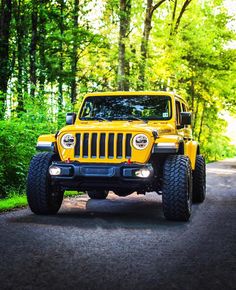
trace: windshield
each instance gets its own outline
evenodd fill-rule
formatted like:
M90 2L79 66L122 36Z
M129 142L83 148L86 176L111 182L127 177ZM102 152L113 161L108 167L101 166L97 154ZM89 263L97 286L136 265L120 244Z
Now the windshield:
M108 121L117 120L167 120L171 118L171 98L168 96L142 95L134 96L123 96L100 96L90 97L86 98L81 110L80 117L81 120L110 120Z

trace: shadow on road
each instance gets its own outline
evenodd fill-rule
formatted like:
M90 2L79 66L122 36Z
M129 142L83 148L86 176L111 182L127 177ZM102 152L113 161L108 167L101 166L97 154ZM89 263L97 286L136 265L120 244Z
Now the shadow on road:
M9 218L9 222L16 223L22 223L44 225L50 225L64 227L88 228L95 228L114 229L118 228L137 229L153 229L162 227L166 228L175 227L185 228L189 223L177 222L171 222L164 219L161 202L157 200L140 199L136 198L132 199L118 199L120 198L103 200L89 200L77 198L72 201L68 202L70 204L65 204L57 215L39 216L32 214L27 211L25 215L18 217L13 217Z

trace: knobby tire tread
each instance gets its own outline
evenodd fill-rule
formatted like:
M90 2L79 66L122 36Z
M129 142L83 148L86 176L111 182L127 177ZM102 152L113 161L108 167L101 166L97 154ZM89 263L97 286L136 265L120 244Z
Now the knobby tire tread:
M201 203L205 200L206 190L206 171L205 160L203 156L201 155L197 155L196 160L195 170L193 172L193 202L196 203Z
M163 209L165 217L169 220L184 221L188 221L191 214L191 205L192 183L191 168L189 158L183 155L174 155L168 157L164 164L163 177L163 191L162 195L163 203ZM190 207L189 209L188 202L188 193L190 196Z
M63 193L57 198L56 202L53 203L50 196L52 194L52 190L50 184L50 178L49 174L48 169L52 162L55 156L56 155L48 152L44 152L36 155L31 159L28 175L27 182L27 198L30 209L36 214L55 214L59 209L61 205L63 197Z

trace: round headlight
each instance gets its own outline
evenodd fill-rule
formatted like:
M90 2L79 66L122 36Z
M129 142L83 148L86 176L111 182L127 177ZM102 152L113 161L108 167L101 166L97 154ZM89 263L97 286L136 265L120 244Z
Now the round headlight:
M149 142L148 137L144 134L140 134L136 135L133 139L133 145L136 149L141 150L145 149L148 146Z
M61 146L62 144L63 148L68 149L73 148L75 144L75 137L71 134L65 134L61 139Z

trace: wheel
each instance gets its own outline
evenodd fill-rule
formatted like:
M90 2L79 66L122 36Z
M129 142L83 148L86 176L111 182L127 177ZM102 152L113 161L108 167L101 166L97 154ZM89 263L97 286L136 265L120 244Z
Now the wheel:
M168 220L183 221L188 221L190 217L191 213L192 197L192 172L189 159L187 156L181 155L172 155L167 158L164 164L163 173L163 179L162 198L164 215Z
M51 184L51 179L48 171L49 167L52 163L52 161L58 159L56 154L49 153L47 152L43 152L38 154L33 157L31 161L27 179L27 191L26 189L28 203L31 210L33 212L36 214L56 214L60 208L63 198L63 192L60 187L53 187Z
M206 194L206 171L205 160L203 156L201 155L197 155L196 160L195 170L193 172L193 196L192 198L194 203L201 203L204 201Z
M90 190L92 191L87 191L87 193L91 200L92 199L106 199L108 195L108 191L104 190Z

